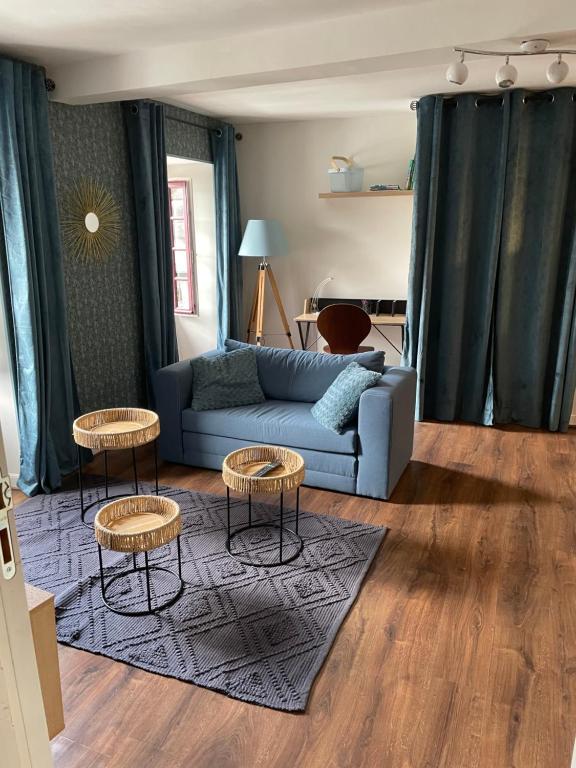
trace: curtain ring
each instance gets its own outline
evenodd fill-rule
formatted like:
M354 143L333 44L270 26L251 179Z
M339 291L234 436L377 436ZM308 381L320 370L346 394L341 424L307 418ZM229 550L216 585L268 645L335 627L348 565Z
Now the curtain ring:
M555 103L555 94L548 92L545 94L546 98L545 100L551 103ZM530 94L529 94L522 97L523 104L527 104L530 99ZM538 96L534 96L533 100L540 100ZM542 92L532 92L535 93L544 93ZM572 96L573 100L574 100L574 95Z
M218 128L216 129L214 129L214 133L217 138L221 138L223 134L222 129Z
M139 110L138 105L136 104L131 104L130 109L131 114L135 115L138 114Z

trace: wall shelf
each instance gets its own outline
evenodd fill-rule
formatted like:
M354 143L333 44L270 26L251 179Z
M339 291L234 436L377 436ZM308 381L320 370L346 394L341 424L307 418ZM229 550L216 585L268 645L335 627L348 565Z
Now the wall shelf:
M329 192L319 193L318 197L322 199L349 198L352 197L378 197L383 196L410 196L414 194L414 190L382 190L380 191L352 192L339 192L335 193Z

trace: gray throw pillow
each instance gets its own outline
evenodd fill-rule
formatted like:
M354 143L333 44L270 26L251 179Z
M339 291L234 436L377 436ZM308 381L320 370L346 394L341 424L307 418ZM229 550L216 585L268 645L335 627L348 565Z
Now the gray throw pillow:
M367 370L357 363L353 361L341 372L327 390L323 396L311 409L311 413L320 424L341 435L345 426L356 414L361 394L367 389L376 385L381 379L380 373Z
M256 356L252 349L241 349L236 351L222 354L214 357L198 357L191 360L191 364L193 371L193 393L191 405L192 409L196 411L211 410L259 403L264 402L265 398L258 379Z

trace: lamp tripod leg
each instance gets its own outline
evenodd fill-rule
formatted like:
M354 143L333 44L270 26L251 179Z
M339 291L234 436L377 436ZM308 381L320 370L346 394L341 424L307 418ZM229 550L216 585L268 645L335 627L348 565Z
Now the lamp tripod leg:
M255 333L257 312L258 305L259 287L259 276L254 289L254 290L247 332L247 337L246 339L247 343L250 343L252 333Z
M280 316L284 331L288 338L291 348L294 349L294 346L288 321L283 305L279 289L271 266L268 264L266 268L272 291Z
M258 346L262 346L264 338L263 337L264 313L265 299L265 287L266 265L259 265L258 278L258 297L257 308L256 331L256 343Z

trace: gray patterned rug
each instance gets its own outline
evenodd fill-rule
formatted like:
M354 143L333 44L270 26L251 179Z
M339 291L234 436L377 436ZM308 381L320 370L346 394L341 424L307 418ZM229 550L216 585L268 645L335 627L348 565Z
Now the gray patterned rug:
M16 520L27 581L56 594L58 640L63 643L228 694L232 697L282 710L303 712L315 677L329 651L336 634L359 591L365 575L385 535L387 529L301 511L299 528L305 542L303 553L289 565L273 568L257 568L240 564L225 552L226 498L164 486L160 492L179 502L183 516L182 553L185 590L178 601L160 614L143 617L123 617L106 609L101 600L97 553L93 532L80 524L77 491L34 497L16 508ZM133 583L118 582L108 595L114 604L144 608L144 586L136 576ZM242 543L253 552L260 552L263 557L275 543L266 536L266 529L255 529ZM130 556L105 551L104 560L109 575L130 567ZM174 545L153 552L150 560L176 569L176 550ZM169 594L175 582L155 574L153 595L160 598ZM233 506L232 523L245 523L246 506L238 499ZM272 506L254 504L254 515L269 520L277 510ZM293 512L288 512L287 524L292 524Z

